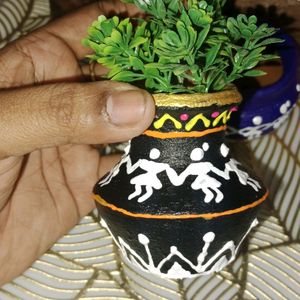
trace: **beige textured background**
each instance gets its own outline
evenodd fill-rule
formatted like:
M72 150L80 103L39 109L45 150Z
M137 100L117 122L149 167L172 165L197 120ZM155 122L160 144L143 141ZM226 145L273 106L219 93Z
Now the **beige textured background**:
M279 130L267 136L255 140L250 143L256 168L270 190L270 198L259 216L260 224L245 243L237 260L222 272L213 275L178 281L161 279L157 277L142 273L122 262L120 255L106 231L99 225L96 211L85 218L78 225L62 238L44 255L38 260L22 275L0 289L0 300L71 299L109 300L118 299L208 300L287 299L291 300L300 299L300 136L300 106L299 100L288 120ZM50 15L49 1L43 0L0 0L0 46L48 22ZM273 20L278 19L299 41L300 15L300 1L246 1L240 0L235 2L241 9L246 10L250 2L252 7L257 3L266 5L267 9L259 9ZM89 1L68 0L66 1L56 0L51 2L54 16L58 16L73 8ZM7 14L7 10L1 10L7 4L14 13ZM15 17L16 22L7 22Z

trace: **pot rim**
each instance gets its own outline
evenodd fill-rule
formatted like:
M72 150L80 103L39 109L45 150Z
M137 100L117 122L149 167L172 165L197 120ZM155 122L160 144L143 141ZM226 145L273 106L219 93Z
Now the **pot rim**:
M235 103L236 104L241 103L242 97L235 86L231 86L226 89L220 92L206 93L180 94L174 94L162 93L152 94L155 101L156 106L161 107L186 107L184 106L193 107L208 107L213 105L222 106L231 104Z

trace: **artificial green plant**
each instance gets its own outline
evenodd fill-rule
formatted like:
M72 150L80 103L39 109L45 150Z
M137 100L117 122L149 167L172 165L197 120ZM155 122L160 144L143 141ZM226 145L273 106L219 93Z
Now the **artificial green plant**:
M222 90L229 84L237 79L247 76L258 76L264 74L261 70L252 70L259 62L274 59L275 55L264 54L267 45L281 41L271 36L277 31L266 24L257 25L257 17L240 14L236 18L224 16L222 12L226 0L209 0L205 1L191 0L184 2L180 0L126 0L145 12L145 18L128 18L121 20L116 16L108 18L102 15L88 28L88 36L82 43L94 50L94 54L89 56L92 61L96 61L110 69L106 77L115 81L133 82L153 93L183 93L210 92Z

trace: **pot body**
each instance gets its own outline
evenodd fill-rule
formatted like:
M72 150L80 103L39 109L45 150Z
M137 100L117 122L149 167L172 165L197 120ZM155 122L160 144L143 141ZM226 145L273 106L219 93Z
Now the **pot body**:
M240 97L237 91L230 90L225 92L205 95L155 95L157 107L157 114L149 129L139 136L131 140L120 162L94 186L94 195L101 218L102 225L108 229L125 258L145 271L171 278L183 278L207 274L220 270L233 260L241 243L249 231L257 222L256 217L260 204L267 198L267 192L260 181L251 170L245 168L231 156L230 150L225 143L225 126L232 112L236 110Z

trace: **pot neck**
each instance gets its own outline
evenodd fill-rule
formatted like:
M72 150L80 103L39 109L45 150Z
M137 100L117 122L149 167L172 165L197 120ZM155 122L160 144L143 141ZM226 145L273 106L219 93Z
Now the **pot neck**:
M156 110L156 115L151 125L145 133L154 137L172 136L177 137L193 137L205 135L205 134L223 131L226 129L226 125L233 112L238 110L237 101L230 101L232 102L225 105L219 105L215 103L208 106L199 106L185 105L181 106L177 105L171 106L161 105L161 102L157 103Z
M153 94L154 99L157 107L177 107L202 108L212 106L214 105L219 106L223 106L235 104L236 105L240 103L242 98L241 95L235 87L236 86L230 86L229 88L220 92L208 93L181 94L169 94L163 93Z

